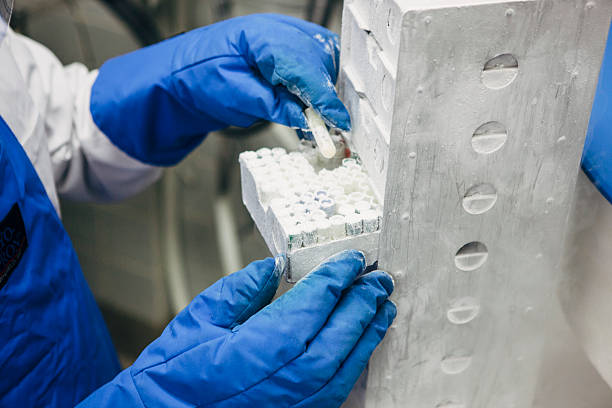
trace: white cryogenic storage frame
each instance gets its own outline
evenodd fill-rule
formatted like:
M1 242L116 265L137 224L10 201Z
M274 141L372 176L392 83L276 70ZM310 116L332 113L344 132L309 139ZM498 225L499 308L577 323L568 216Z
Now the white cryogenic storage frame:
M367 407L464 408L531 407L547 325L547 312L552 305L568 215L612 9L611 0L538 0L516 1L476 0L346 0L344 5L340 92L353 118L353 129L349 141L359 154L379 191L384 192L384 216L380 234L379 267L393 274L396 284L393 300L398 304L398 317L346 405Z

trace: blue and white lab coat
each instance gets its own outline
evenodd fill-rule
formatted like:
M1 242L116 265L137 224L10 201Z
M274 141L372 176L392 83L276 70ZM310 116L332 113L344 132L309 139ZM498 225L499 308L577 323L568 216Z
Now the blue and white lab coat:
M119 373L118 360L101 315L81 271L74 249L61 223L58 196L81 200L105 201L127 197L145 188L159 176L160 170L131 158L114 146L93 122L89 107L90 89L97 75L78 63L64 67L52 53L38 43L9 31L0 48L0 237L0 324L0 406L73 406Z

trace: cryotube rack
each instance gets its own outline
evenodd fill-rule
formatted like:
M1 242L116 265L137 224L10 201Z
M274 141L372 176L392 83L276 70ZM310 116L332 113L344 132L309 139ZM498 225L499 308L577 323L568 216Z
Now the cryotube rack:
M304 142L298 151L289 153L279 148L243 152L240 156L242 191L243 201L273 255L286 254L288 262L288 279L292 282L297 281L326 258L345 249L355 249L363 251L369 265L377 261L379 232L382 224L382 207L377 192L373 189L365 170L355 158L338 157L329 161L320 162Z

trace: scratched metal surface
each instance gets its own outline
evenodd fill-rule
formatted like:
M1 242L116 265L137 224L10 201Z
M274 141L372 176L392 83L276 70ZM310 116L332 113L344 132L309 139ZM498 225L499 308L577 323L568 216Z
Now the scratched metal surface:
M401 21L393 103L381 108L391 109L390 141L385 193L385 216L381 239L379 265L393 274L397 285L393 298L398 305L399 316L369 365L369 371L346 406L385 407L531 407L538 374L542 348L547 330L547 317L557 278L567 218L612 8L611 1L559 0L536 0L487 4L456 1L448 8L410 10L411 1L401 1L402 15L389 17ZM480 74L487 60L511 52L518 61L518 76L509 86L494 90L483 85ZM477 153L472 146L474 130L491 121L502 123L507 131L506 144L491 154ZM485 183L493 187L498 199L491 209L481 214L470 214L464 209L463 198L473 186ZM489 254L482 266L469 272L458 269L454 255L463 245L477 240L485 244ZM366 2L354 0L345 7L385 7L390 1ZM376 82L369 87L381 92L383 85ZM351 43L352 53L359 46ZM342 67L359 71L360 67Z

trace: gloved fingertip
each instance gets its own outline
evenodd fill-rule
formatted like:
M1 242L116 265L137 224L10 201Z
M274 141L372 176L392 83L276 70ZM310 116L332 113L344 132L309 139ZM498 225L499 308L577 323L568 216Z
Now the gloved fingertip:
M334 261L346 259L354 259L359 261L362 265L362 269L365 269L366 263L365 253L359 250L349 249L351 250L345 250L335 255L328 259L330 261Z
M395 278L390 274L386 272L385 272L391 279L393 287L394 289L395 285Z
M391 276L385 272L378 270L363 274L359 279L362 283L373 287L375 286L379 291L381 286L385 293L387 297L391 295L394 289L394 285L393 280Z
M351 119L350 116L347 111L346 119L339 124L339 128L344 131L350 132L352 129Z
M378 333L379 340L385 337L385 335L389 328L392 324L397 314L397 309L394 303L388 300L379 308L379 310L375 318L372 323L376 332Z
M323 261L321 265L338 265L343 264L349 267L353 276L350 283L351 283L360 276L363 275L367 265L365 255L362 251L356 250L345 250L337 254L330 257Z
M339 127L339 129L346 132L350 132L352 131L352 127L350 123L350 122L346 124Z
M389 325L394 321L394 320L397 315L397 307L395 303L391 300L387 300L383 305L384 308L388 310L388 314L389 320L388 319Z
M271 270L274 266L274 258L269 257L262 260L257 260L252 262L242 269L250 271L249 273L254 273L258 274L259 273L254 271L267 270Z
M392 294L394 290L394 282L393 277L389 274L383 271L375 271L381 274L379 280L389 296Z
M336 109L324 111L322 115L323 118L328 125L334 128L340 129L344 131L350 131L352 128L350 115L347 110L341 102L339 102L340 107Z

